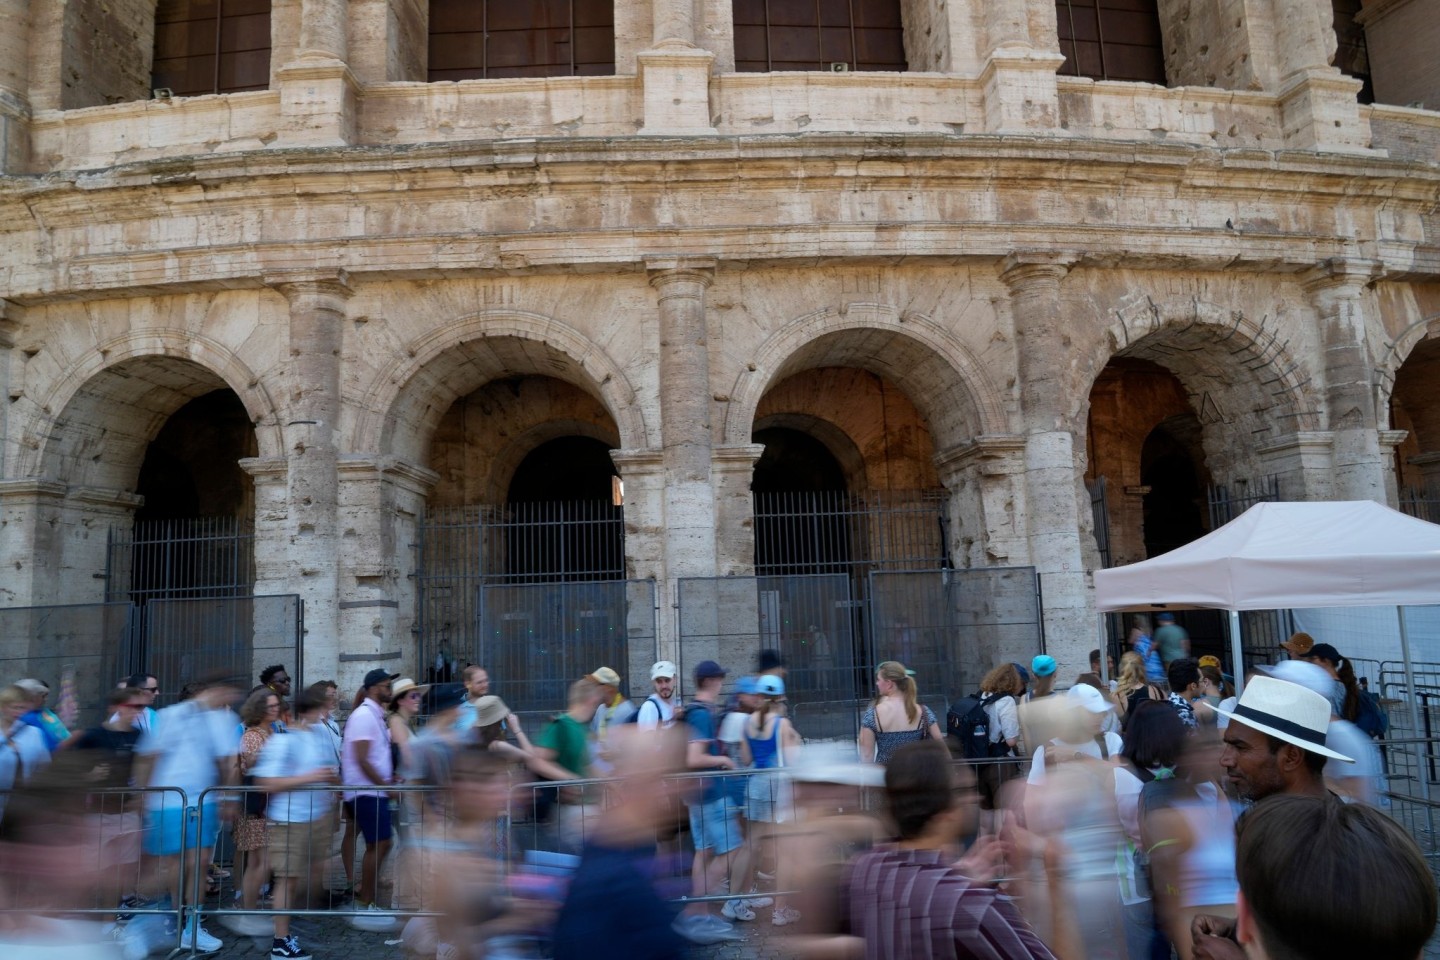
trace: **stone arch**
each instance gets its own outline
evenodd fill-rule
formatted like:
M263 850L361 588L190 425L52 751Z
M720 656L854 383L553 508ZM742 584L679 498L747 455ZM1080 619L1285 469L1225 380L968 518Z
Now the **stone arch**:
M977 436L1009 432L1002 397L975 356L964 345L926 315L902 312L891 304L852 303L840 308L826 308L790 321L760 346L751 365L737 377L724 427L727 444L748 444L758 407L766 392L792 374L816 367L859 367L891 381L903 390L929 422L938 449L965 443Z
M1197 298L1157 301L1147 298L1116 311L1106 329L1105 347L1091 371L1091 382L1114 355L1150 360L1172 371L1186 388L1202 420L1212 416L1245 416L1271 410L1270 418L1285 433L1320 429L1319 413L1304 393L1311 376L1289 350L1288 340L1281 340L1277 326L1265 316L1256 321L1240 310L1232 310ZM1242 384L1246 380L1253 392L1251 409L1242 412L1219 410L1216 394L1229 394ZM1224 363L1209 362L1223 357Z
M790 413L781 413L758 417L753 428L756 432L773 427L791 429L811 436L825 447L834 458L845 476L848 490L853 493L866 493L865 457L851 436L830 420L808 414Z
M1422 342L1440 337L1440 313L1414 320L1385 345L1384 351L1377 360L1375 367L1377 398L1377 410L1385 410L1394 392L1396 378L1400 370L1415 350Z
M582 437L600 441L615 449L619 442L617 436L594 424L580 420L558 419L539 424L511 438L510 442L494 454L494 460L488 485L487 503L504 503L506 494L521 464L529 454L548 442L566 437Z
M1403 500L1419 491L1422 498L1432 498L1440 488L1440 313L1413 321L1387 344L1375 367L1376 408L1383 425L1404 433L1395 433L1394 465L1398 492Z
M228 388L237 395L254 427L260 457L283 457L283 438L275 404L264 384L228 347L200 333L165 330L133 332L99 343L75 360L36 402L39 416L22 437L18 475L106 489L126 489L134 483L125 477L127 470L137 474L147 443L173 413L190 400L214 390Z
M511 310L482 311L439 326L408 342L398 356L376 376L360 404L364 413L356 429L356 450L381 450L422 464L428 437L454 401L493 380L520 375L546 376L568 382L599 400L616 423L621 448L646 448L659 445L659 436L653 436L626 375L601 347L568 324L540 314ZM398 428L407 421L415 428L407 432Z

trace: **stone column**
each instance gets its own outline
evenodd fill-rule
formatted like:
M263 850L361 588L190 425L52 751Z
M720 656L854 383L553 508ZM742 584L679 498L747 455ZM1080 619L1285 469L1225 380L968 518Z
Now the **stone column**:
M29 0L0 0L0 175L24 173L28 162L31 108L29 100L29 64L30 48Z
M1059 51L1054 4L1044 0L1007 0L1003 2L982 4L985 32L984 57L980 78L984 93L985 131L989 133L1032 133L1058 130L1060 120L1056 72L1065 60Z
M287 588L277 592L298 593L305 602L307 676L336 663L339 654L337 536L338 476L336 431L340 405L340 369L346 302L352 291L343 272L300 273L267 275L266 282L286 297L290 310L286 407L283 521L278 528L266 523L270 535L281 534L281 542L263 543L260 511L280 504L264 504L257 476L256 556L273 551L283 558L283 572L271 569L270 574Z
M63 484L33 479L0 479L0 567L6 574L0 578L0 606L11 607L42 605L50 602L50 586L58 579L63 533L60 520L66 489Z
M654 590L648 610L636 601L629 611L628 637L632 637L628 675L633 678L647 678L650 665L658 659L678 660L679 654L676 638L676 613L665 573L666 529L665 516L665 464L661 450L638 449L634 450L611 450L611 456L623 482L626 578L633 580L654 582ZM653 632L656 638L654 645L634 641Z
M763 444L718 445L713 451L712 470L716 508L715 526L717 539L715 572L717 576L749 576L754 574L755 539L754 534L754 504L751 487L755 465L763 453Z
M1367 339L1367 305L1363 297L1367 287L1376 274L1378 265L1372 262L1334 258L1307 276L1306 287L1318 316L1325 361L1325 392L1333 454L1333 498L1343 500L1369 499L1387 503L1386 467L1381 451L1372 358Z
M19 328L16 308L8 301L0 298L0 479L6 478L18 458L18 448L12 445L9 429L11 403L19 396L19 381L11 367L16 362L15 350Z
M1029 555L1024 518L1025 437L1021 436L981 436L968 444L943 451L934 457L938 477L949 494L950 553L957 567L1000 566L1023 564Z
M302 0L298 48L295 60L282 66L275 74L280 94L282 120L279 141L283 146L341 146L356 141L358 82L348 66L348 6L345 0Z
M337 529L341 532L334 546L339 564L337 635L345 639L333 670L343 689L355 688L370 669L381 667L421 679L428 664L415 662L414 615L416 608L414 544L417 538L417 525L427 496L440 477L433 471L394 457L353 453L337 459Z
M1083 450L1080 387L1066 374L1071 368L1071 347L1059 298L1060 285L1074 261L1067 256L1043 253L1016 253L1003 260L1001 278L1010 290L1025 442L1025 527L1030 561L1042 577L1047 645L1068 669L1081 667L1095 636L1093 602L1085 566L1086 551L1081 539L1092 528L1087 497L1076 465Z
M1286 145L1292 148L1353 153L1375 153L1369 146L1371 135L1368 113L1362 114L1356 97L1363 85L1360 80L1346 76L1331 64L1338 43L1333 24L1334 13L1330 0L1273 0L1275 23L1275 46L1278 69L1282 132Z
M653 48L638 54L636 58L644 105L644 121L639 133L643 135L681 135L712 134L716 132L711 122L708 89L714 54L696 46L694 0L653 0Z

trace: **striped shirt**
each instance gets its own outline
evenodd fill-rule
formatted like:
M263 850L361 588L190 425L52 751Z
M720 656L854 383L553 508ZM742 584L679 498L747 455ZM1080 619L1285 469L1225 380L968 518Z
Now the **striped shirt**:
M878 848L855 859L847 871L842 893L845 930L864 939L866 960L1035 960L1055 959L1008 899L989 887L979 886L944 862L939 851L905 851L892 848Z

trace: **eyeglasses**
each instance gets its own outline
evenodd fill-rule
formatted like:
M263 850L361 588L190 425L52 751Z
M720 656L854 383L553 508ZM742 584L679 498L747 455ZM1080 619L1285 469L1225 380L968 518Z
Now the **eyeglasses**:
M140 688L143 692L152 693L158 693L159 689L158 685L156 686L148 686Z
M282 676L274 678L274 682L278 683L287 684L291 682L290 678L286 676Z
M418 692L404 694L402 699L413 700L419 700L422 698L422 694Z

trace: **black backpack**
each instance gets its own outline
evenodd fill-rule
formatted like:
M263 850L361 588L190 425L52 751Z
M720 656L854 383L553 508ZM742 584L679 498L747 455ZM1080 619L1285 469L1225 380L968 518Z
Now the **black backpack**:
M1381 738L1388 730L1389 721L1376 695L1366 690L1360 690L1358 699L1355 725L1373 739Z
M977 692L952 703L947 710L947 732L958 741L960 753L965 759L984 759L990 757L989 717L984 708L994 701L995 697Z

